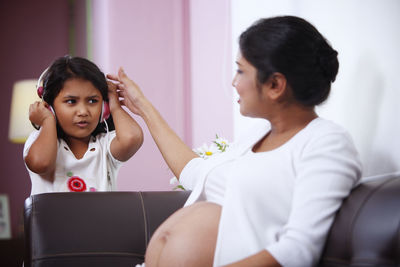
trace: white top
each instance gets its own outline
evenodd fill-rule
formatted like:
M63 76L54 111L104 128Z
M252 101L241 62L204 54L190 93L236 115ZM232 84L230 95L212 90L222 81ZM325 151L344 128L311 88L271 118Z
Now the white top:
M226 169L226 186L214 260L214 266L225 265L253 255L263 250L268 250L281 265L290 267L313 266L318 262L327 235L336 213L344 199L358 182L361 175L361 165L356 150L350 137L340 126L318 117L282 146L271 151L256 153L251 152L252 147L271 129L268 123L251 131L236 143L231 146L228 151L206 159L195 158L186 165L181 174L180 181L185 188L191 189L192 193L185 205L189 205L197 201L203 192L205 180L218 165Z
M215 168L207 177L205 181L204 190L203 190L201 198L206 201L211 202L218 204L222 206L223 204L225 191L226 175L226 167L220 165Z
M77 159L63 139L58 139L58 144L56 165L54 182L49 181L44 179L39 175L31 171L25 164L30 176L32 184L31 195L49 192L89 191L110 191L116 189L116 180L119 169L122 163L113 157L110 151L110 146L111 142L115 136L115 130L108 133L103 133L91 138L86 153L81 159ZM40 131L33 131L28 138L25 144L23 153L24 159L27 154L32 144L38 136Z

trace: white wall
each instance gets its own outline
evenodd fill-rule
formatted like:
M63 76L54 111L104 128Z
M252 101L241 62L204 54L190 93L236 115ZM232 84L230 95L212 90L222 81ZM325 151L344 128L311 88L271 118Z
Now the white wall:
M316 26L338 52L340 65L338 77L332 88L332 93L327 102L317 109L321 116L335 121L349 130L359 151L364 167L364 176L395 172L400 171L400 108L397 103L400 98L400 84L398 71L400 67L400 0L340 0L332 1L310 0L283 0L279 1L267 0L232 0L232 40L233 44L232 57L234 62L238 48L237 39L241 32L259 18L280 15L296 15L304 18ZM234 104L234 131L236 137L254 120L245 118L239 114L237 104Z

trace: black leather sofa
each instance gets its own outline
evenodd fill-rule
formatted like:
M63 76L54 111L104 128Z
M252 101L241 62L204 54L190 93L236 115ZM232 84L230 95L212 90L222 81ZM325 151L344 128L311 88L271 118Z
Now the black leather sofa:
M25 251L24 262L25 266L45 267L50 266L86 266L102 267L107 266L127 266L132 267L143 262L146 247L155 229L173 212L183 206L190 192L178 191L169 192L105 192L83 193L56 193L36 195L28 198L25 203ZM374 266L400 266L400 177L386 177L361 183L343 203L329 234L319 267L345 266L357 267Z

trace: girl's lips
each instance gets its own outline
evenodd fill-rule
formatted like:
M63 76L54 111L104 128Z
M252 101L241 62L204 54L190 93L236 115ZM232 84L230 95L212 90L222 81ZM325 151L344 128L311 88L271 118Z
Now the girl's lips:
M86 122L79 122L75 124L78 125L76 126L83 128L85 127L90 123Z

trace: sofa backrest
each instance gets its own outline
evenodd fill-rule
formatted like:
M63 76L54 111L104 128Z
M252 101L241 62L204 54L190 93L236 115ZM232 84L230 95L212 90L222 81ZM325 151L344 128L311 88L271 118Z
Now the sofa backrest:
M350 195L343 203L338 213L332 226L326 242L325 249L321 258L320 267L367 267L371 266L388 267L400 266L400 177L397 175L387 175L389 176L376 178L362 183L352 191Z
M143 262L146 248L151 236L157 227L172 213L183 206L190 192L176 191L168 192L102 192L68 193L50 193L35 195L27 199L25 203L25 253L24 262L25 266L45 267L50 266L72 266L76 267L85 266L127 266L131 267Z
M131 267L143 262L146 248L151 236L160 224L175 211L183 206L190 192L186 191L170 191L166 192L101 192L79 193L51 193L32 196L25 201L25 266L45 267L50 266L98 266L127 266ZM328 236L319 267L367 267L371 266L388 267L400 266L400 176L369 180L362 183L352 191L350 195L344 202L336 217Z

